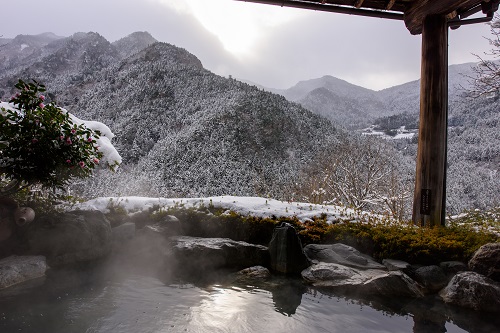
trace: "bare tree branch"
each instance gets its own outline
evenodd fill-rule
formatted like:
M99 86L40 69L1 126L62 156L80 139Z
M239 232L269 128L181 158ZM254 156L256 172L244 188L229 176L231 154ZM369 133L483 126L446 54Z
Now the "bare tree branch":
M469 91L469 95L473 97L496 95L500 92L500 63L497 61L483 59L480 55L474 55L479 59L479 64L472 68L476 76L467 76L472 87ZM494 20L487 24L489 24L492 37L486 38L492 47L491 51L484 54L496 58L500 58L500 16L496 15Z

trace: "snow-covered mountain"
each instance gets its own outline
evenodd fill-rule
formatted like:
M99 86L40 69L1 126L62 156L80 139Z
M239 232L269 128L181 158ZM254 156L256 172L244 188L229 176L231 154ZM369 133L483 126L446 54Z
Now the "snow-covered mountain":
M154 43L130 55L122 50L128 46L149 44L153 40L143 33L136 33L112 44L96 33L80 33L41 47L46 49L50 47L55 51L36 62L17 67L17 72L9 75L0 74L0 91L4 98L10 96L12 83L20 77L26 80L32 78L44 83L50 91L50 98L77 116L97 120L109 125L117 139L116 145L125 163L117 174L104 173L92 179L85 189L86 195L121 195L203 196L227 194L283 197L304 166L323 148L335 140L339 134L329 121L278 95L267 92L239 81L218 76L204 69L199 59L185 50L166 43Z
M356 129L375 124L383 131L401 127L414 128L418 127L419 80L380 91L372 91L330 76L300 82L290 89L270 92L234 79L220 77L204 69L199 59L185 50L166 43L158 43L148 32L136 32L111 44L98 33L75 33L66 39L49 33L33 36L18 36L13 39L2 39L0 51L0 98L9 98L19 77L25 80L36 79L48 87L48 99L56 102L78 116L107 123L117 136L116 145L124 159L123 166L117 174L102 173L82 184L83 194L90 196L103 195L198 196L232 194L286 197L306 166L312 163L325 148L346 139L347 134L333 126ZM461 87L467 87L473 64L450 66L449 168L448 181L449 206L455 212L465 208L485 208L500 202L499 187L500 124L498 120L499 100L494 98L465 99ZM404 158L415 159L416 140L394 140ZM394 156L390 162L399 165Z
M122 58L126 58L142 50L158 41L147 32L135 32L131 34L114 42L113 43Z
M317 79L302 81L287 90L270 89L268 90L281 95L291 101L297 102L313 112L323 116L330 120L336 124L350 129L366 127L374 118L385 114L384 109L384 104L377 95L377 92L358 86L352 84L332 76L324 76Z
M64 38L51 33L43 33L38 35L19 35L12 39L0 39L1 50L0 55L0 73L6 73L11 69L15 69L21 66L25 66L34 62L38 59L48 54L45 50L44 47L53 42L62 38Z
M282 90L266 88L266 90L282 95L289 100L296 102L315 113L323 116L340 126L350 129L362 129L375 122L377 118L391 116L404 113L419 114L420 79L379 91L375 91L354 85L346 81L330 76L323 77L299 82L290 88ZM470 87L470 78L474 76L472 68L477 64L471 63L455 65L449 66L449 98L451 103L460 100L465 91Z

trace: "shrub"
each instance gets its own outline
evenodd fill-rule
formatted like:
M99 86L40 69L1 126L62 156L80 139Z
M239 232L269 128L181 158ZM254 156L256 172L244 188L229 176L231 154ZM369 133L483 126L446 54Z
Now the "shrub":
M409 225L395 224L391 225L367 224L349 222L330 226L324 236L324 240L346 242L364 252L370 254L376 259L381 260L387 258L403 260L411 263L426 264L432 264L451 260L468 261L474 252L483 244L500 241L498 236L492 233L475 230L469 226L465 225L445 228L441 227L420 227Z
M2 103L4 107L0 108L0 181L9 184L0 188L0 194L11 195L25 188L60 189L69 183L72 179L86 177L90 175L103 156L97 144L100 135L99 131L88 128L83 124L74 123L70 114L53 103L44 104L45 98L43 94L45 86L35 81L29 83L19 80L15 87L20 91L10 99L10 104Z

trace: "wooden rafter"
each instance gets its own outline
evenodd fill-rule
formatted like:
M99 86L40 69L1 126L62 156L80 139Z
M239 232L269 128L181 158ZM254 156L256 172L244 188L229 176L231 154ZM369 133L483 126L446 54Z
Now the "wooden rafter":
M471 8L481 4L482 0L438 0L440 1L432 0L418 0L411 2L411 3L404 13L405 18L404 18L406 26L411 34L421 34L423 22L426 17L432 15L441 15L445 16L451 14L461 8Z
M355 4L354 6L359 9L363 4L364 0L356 0Z
M441 15L446 17L449 21L453 20L452 27L457 27L461 25L484 22L489 20L497 9L499 0L236 0L243 1L274 5L282 7L289 7L306 9L363 16L376 17L388 19L404 20L409 31L413 34L421 34L422 30L423 21L425 17L433 15ZM487 16L483 18L470 19L465 22L463 18L482 10Z

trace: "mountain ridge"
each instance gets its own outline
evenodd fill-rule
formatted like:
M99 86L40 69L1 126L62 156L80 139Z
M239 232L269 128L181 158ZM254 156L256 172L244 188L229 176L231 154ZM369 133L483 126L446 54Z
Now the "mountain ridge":
M135 53L129 55L119 52L120 43L113 45L96 33L78 33L51 45L53 53L19 68L16 73L10 75L0 74L0 92L5 97L12 93L10 85L17 77L32 78L44 83L50 91L49 98L82 119L93 119L107 124L116 135L115 147L119 150L124 162L117 173L100 172L77 188L85 196L131 195L166 196L199 196L233 194L284 197L304 166L325 147L337 140L338 132L327 120L282 97L235 80L218 76L203 68L201 61L186 50L167 43L156 42ZM151 40L146 34L128 36L140 44L148 44Z
M24 56L18 43L15 49L0 47L0 57L11 57L10 67L0 71L0 97L5 99L11 95L18 78L39 80L47 85L49 101L55 101L79 117L101 121L109 125L117 136L116 146L123 155L125 163L117 174L100 173L80 185L80 192L87 196L122 195L184 196L233 194L290 197L305 167L320 157L324 150L334 155L339 141L350 141L348 133L337 128L359 129L385 115L387 121L381 122L389 130L410 123L416 128L418 121L419 81L413 81L376 92L330 76L324 76L311 82L303 81L292 91L298 101L290 102L284 97L234 79L221 77L205 69L197 57L186 50L167 43L156 42L147 32L138 32L111 43L97 33L79 33L47 43L41 38L40 45ZM463 98L458 88L451 84L452 95L450 108L448 200L450 209L455 212L468 207L484 208L499 200L500 180L498 166L500 145L497 98L470 101ZM393 144L401 151L399 156L393 155L390 162L400 166L413 163L416 153L416 139L394 140ZM459 72L471 64L450 66L450 80L465 85ZM410 174L415 171L411 166L401 172Z

